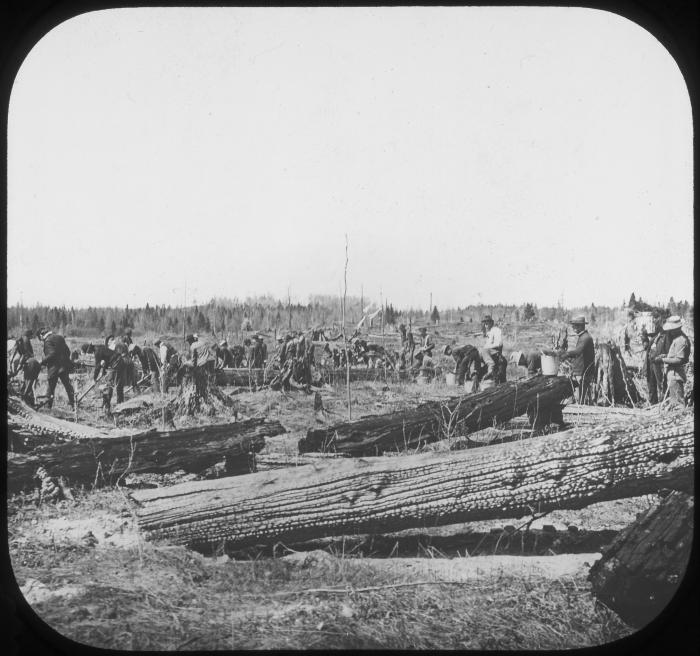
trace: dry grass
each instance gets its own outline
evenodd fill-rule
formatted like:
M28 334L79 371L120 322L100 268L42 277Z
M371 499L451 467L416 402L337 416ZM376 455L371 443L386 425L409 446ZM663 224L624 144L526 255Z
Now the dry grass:
M398 583L414 583L408 575L363 564L363 560L329 556L312 565L280 559L238 561L205 557L181 547L142 542L136 532L123 545L109 545L95 524L88 524L99 539L98 546L88 546L80 539L86 522L105 516L132 526L123 495L117 489L78 494L75 505L35 507L20 496L10 499L10 549L15 574L20 586L34 580L63 596L35 602L36 613L58 632L76 641L100 647L129 650L359 648L428 649L447 648L504 649L558 649L600 644L620 638L631 631L616 616L595 603L583 576L555 582L535 577L502 577L455 584L388 587ZM46 531L57 520L81 529L73 534ZM341 590L341 594L304 591L320 589Z

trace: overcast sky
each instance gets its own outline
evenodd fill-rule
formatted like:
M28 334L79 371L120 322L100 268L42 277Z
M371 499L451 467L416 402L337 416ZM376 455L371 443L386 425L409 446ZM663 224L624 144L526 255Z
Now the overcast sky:
M8 303L67 305L182 304L186 282L188 302L268 293L305 302L310 293L339 294L343 278L345 233L349 243L348 293L379 300L380 292L396 306L428 307L430 292L437 307L485 303L533 301L540 305L618 304L633 291L647 300L693 298L692 129L689 95L675 60L653 36L637 25L612 13L574 8L140 8L100 11L76 17L56 27L36 44L19 70L10 100L8 144Z

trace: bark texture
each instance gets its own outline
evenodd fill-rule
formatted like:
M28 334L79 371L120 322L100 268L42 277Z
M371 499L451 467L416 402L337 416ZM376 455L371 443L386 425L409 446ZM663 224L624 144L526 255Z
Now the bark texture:
M694 498L687 493L676 491L668 495L657 507L652 509L619 534L591 569L589 576L595 596L607 606L617 612L624 621L635 627L641 627L653 620L667 605L677 590L688 565L693 538Z
M656 492L661 487L688 487L693 478L693 415L681 413L590 429L582 428L505 445L489 446L472 451L377 458L340 458L321 464L206 482L186 483L167 488L132 493L140 526L150 538L165 538L180 544L203 547L226 541L241 547L273 540L289 543L333 535L380 533L417 527L501 518L516 518L530 513L560 508L578 509L596 502Z
M267 382L271 377L271 373L266 377L266 370L262 368L245 368L225 368L216 370L215 376L216 384L223 386L237 386L241 387L254 386L260 386Z
M8 459L8 490L12 492L33 488L33 478L38 466L42 465L51 476L63 476L73 484L112 483L127 473L163 473L181 470L190 473L199 473L226 458L228 474L250 473L255 468L250 454L261 451L265 442L264 437L281 434L287 431L278 421L268 422L262 419L250 419L234 423L204 426L168 431L151 431L127 436L82 438L61 444L40 446L25 454L15 454Z
M7 414L8 436L9 450L17 452L27 451L41 445L56 444L82 438L108 437L110 432L57 418L45 413L38 412L14 395L9 395L8 400Z
M497 424L526 413L531 414L538 422L541 417L550 417L558 408L561 401L571 395L572 389L568 378L537 376L523 381L513 381L473 394L447 399L443 402L432 401L422 404L411 410L361 418L355 421L336 423L326 428L309 429L306 436L299 441L299 452L332 451L357 457L379 455L386 451L399 451L416 448L443 438L464 435Z

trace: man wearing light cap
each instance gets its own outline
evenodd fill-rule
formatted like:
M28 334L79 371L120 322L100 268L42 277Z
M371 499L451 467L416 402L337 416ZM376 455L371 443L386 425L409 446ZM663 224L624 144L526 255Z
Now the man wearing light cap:
M586 318L582 315L577 315L570 320L570 324L577 335L577 342L575 347L565 352L561 356L562 360L572 359L572 374L574 378L578 383L579 387L577 402L580 404L585 404L588 397L588 392L595 375L595 369L594 365L595 357L595 348L593 339L586 329Z
M685 365L688 363L690 354L690 341L682 331L682 322L680 316L673 315L663 324L663 329L669 336L671 343L667 354L655 357L655 362L663 364L666 370L667 392L670 402L674 405L684 405L684 386L686 379Z

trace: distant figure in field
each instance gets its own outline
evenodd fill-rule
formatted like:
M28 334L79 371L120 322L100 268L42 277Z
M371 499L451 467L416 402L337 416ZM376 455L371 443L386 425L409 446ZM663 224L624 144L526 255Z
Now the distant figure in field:
M52 408L55 389L59 379L62 383L67 393L69 406L74 408L74 392L69 375L72 365L70 351L63 336L54 333L49 329L42 329L39 333L39 339L43 343L44 357L40 364L40 367L46 366L48 375L48 397L47 408Z
M189 345L190 355L189 365L202 369L209 374L214 374L216 361L217 359L215 346L211 343L198 335L196 339L192 334L186 336L186 341Z
M686 380L685 366L689 361L691 344L688 338L682 331L682 321L680 316L673 315L664 323L663 328L671 341L667 355L656 356L655 362L663 365L666 371L666 377L668 389L668 397L672 405L684 405L685 401L684 387Z

